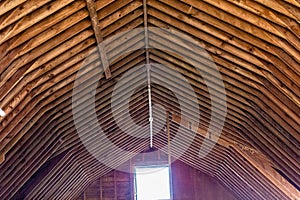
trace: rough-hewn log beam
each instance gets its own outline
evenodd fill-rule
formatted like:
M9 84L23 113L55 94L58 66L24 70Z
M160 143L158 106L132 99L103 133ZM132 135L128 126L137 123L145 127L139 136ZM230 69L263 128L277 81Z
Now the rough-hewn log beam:
M2 15L12 9L26 1L27 0L12 0L8 1L2 1L0 4L0 15Z
M13 198L16 199L25 199L28 194L32 191L33 191L36 186L47 176L47 174L51 173L51 172L56 165L65 157L68 152L68 150L66 150L66 151L55 157L50 159L42 165L38 171L25 183L19 191L15 194Z
M103 37L100 29L98 25L98 21L97 14L94 1L92 0L86 0L87 6L91 20L97 43L97 46L101 60L101 63L104 69L105 75L105 76L107 79L111 78L111 73L109 68L109 64L106 53L104 44L102 43L103 41Z
M235 146L235 144L241 144L237 141L234 141L231 139L223 137L222 136L218 138L217 137L214 133L207 133L207 131L199 127L191 120L182 116L179 116L175 114L171 114L171 120L176 123L181 125L186 128L201 135L203 137L207 137L208 134L208 139L214 141L218 144L222 146L227 148L231 146ZM255 152L257 151L251 147L248 146L246 147L250 149Z
M236 151L252 165L262 174L272 183L276 186L284 193L292 199L296 199L300 196L300 192L295 188L277 172L271 167L271 162L264 156L260 153L251 151L251 150L246 147L239 144L235 144L233 147Z
M145 37L145 41L146 57L146 64L149 64L149 52L148 47L149 49L149 43L148 28L148 21L147 6L147 0L143 0L143 4L144 18L144 25Z
M218 138L212 133L209 135L209 139L226 148L232 147L234 149L239 153L239 155L246 159L250 163L272 183L288 196L295 200L299 196L299 192L288 182L282 178L280 174L274 170L271 166L271 162L264 156L260 152L253 148L227 138L222 137ZM172 121L185 127L190 130L199 134L204 137L206 137L208 133L204 130L195 125L191 120L179 116L175 114L171 114Z

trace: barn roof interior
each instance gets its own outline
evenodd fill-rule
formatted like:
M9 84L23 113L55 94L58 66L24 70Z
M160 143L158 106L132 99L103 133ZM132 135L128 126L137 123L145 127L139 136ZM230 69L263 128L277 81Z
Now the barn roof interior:
M226 188L238 199L299 199L300 84L300 2L296 0L236 0L59 0L1 0L0 6L0 199L75 199L80 197L92 183L128 161L149 149L149 138L152 138L153 147L210 177ZM204 156L198 154L202 150L208 154ZM150 129L156 134L149 136ZM150 114L154 120L149 121ZM124 151L121 158L120 149Z

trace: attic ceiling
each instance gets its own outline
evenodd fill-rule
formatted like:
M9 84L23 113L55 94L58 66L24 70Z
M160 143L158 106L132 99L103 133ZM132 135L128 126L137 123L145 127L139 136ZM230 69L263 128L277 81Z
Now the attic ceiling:
M187 151L182 155L176 150L185 144L184 140L171 149L172 157L178 155L180 160L216 178L233 192L239 199L298 199L299 195L300 81L300 2L296 0L275 1L265 0L201 0L183 1L165 0L68 0L53 1L49 0L1 0L0 8L0 107L6 114L0 121L0 196L4 199L74 199L95 179L111 170L90 154L78 133L72 110L72 98L74 83L80 69L84 69L79 96L78 105L92 106L87 103L94 94L97 118L106 135L113 142L98 150L99 155L105 154L112 145L137 153L149 148L149 140L128 136L120 129L113 116L110 103L115 86L126 72L132 72L124 91L130 90L133 85L145 84L130 97L130 119L123 117L126 133L137 134L140 130L130 125L130 120L147 128L149 111L146 70L144 64L167 66L153 72L153 80L162 84L151 84L153 102L162 106L153 108L154 119L153 128L158 134L154 136L154 147L159 148L167 144L166 125L162 130L159 122L169 118L169 128L172 139L177 133L186 138L197 134ZM227 113L221 136L208 156L199 159L198 153L204 137L211 133L207 133L211 119L216 126L220 125L220 118L211 118L213 106L218 105L211 97L205 81L188 60L175 53L178 49L191 59L195 58L195 52L190 52L183 38L173 41L166 35L151 30L134 34L124 34L121 44L116 36L129 30L144 30L145 26L161 28L186 35L209 53L222 77L226 91ZM170 90L161 86L173 83L182 96L187 95L176 75L168 73L168 68L184 76L195 92L201 120L197 123L197 109L188 100L184 106L191 108L189 112L181 112L177 98ZM81 112L80 126L86 135L86 142L94 148L102 144L97 136L97 129L88 112ZM96 83L98 87L92 95L85 89ZM125 157L112 163L116 167L131 157ZM118 116L125 116L126 108L119 106ZM118 55L127 49L134 49L122 56ZM96 45L109 40L110 44ZM207 70L208 77L215 76ZM171 51L163 51L165 46Z

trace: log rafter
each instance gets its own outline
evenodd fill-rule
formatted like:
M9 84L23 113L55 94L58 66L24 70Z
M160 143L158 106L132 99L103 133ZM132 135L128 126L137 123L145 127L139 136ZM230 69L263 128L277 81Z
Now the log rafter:
M171 135L175 135L179 124L185 127L182 133L188 138L193 130L197 135L187 154L179 158L184 162L218 179L240 199L256 199L263 198L296 199L300 192L273 168L279 169L295 186L299 187L299 173L300 83L299 37L300 3L294 0L280 1L276 4L263 0L243 1L219 1L123 0L81 0L43 1L5 0L0 2L0 107L8 114L0 119L0 196L10 199L19 192L29 198L74 199L96 178L111 170L102 165L85 150L77 134L72 115L72 90L77 71L85 64L90 66L80 92L81 98L79 103L83 104L91 97L87 90L95 77L99 77L99 84L95 96L97 100L95 106L100 123L112 141L125 148L129 148L138 153L148 146L147 142L132 139L132 145L114 122L110 108L110 100L115 83L129 70L145 63L159 63L184 75L193 88L197 96L202 118L198 128L192 123L196 116L192 108L188 114L180 112L176 98L165 87L153 86L153 101L162 105L172 113L170 128ZM160 47L167 47L173 51L180 49L188 58L196 60L197 56L186 48L187 41L180 40L172 41L165 35L150 31L146 38L142 35L124 35L122 44L114 41L104 47L100 45L104 40L124 31L145 27L145 21L147 26L160 27L181 32L191 37L210 54L221 74L226 88L228 111L222 134L208 158L198 160L197 154L209 127L211 113L211 100L205 83L188 61L175 54L155 49L144 50L146 43ZM140 125L147 125L147 89L141 89L131 98L131 115ZM66 156L55 164L51 170L47 171L28 193L19 191L43 164L68 150ZM87 140L95 149L99 143L92 138L97 135L94 123L83 130L92 137ZM129 87L143 82L144 72L137 68L130 81ZM163 84L169 84L172 80L165 76L164 68L155 76ZM165 145L166 135L161 134L154 141L154 145L158 147ZM157 119L163 121L166 114L157 109L153 109ZM143 49L118 57L120 52L130 48ZM82 124L89 124L89 113L83 113ZM96 74L92 67L103 66L103 74ZM180 95L185 95L185 88L178 85ZM125 109L119 108L118 115L124 116ZM131 158L127 157L121 162L115 161L116 166ZM160 132L158 124L154 123L154 130ZM180 153L175 149L170 152L175 156ZM131 126L126 126L127 130L134 132ZM191 108L187 100L185 108ZM111 148L107 144L103 150ZM215 104L218 111L221 105ZM211 74L209 67L205 72ZM183 141L176 145L185 145ZM217 126L219 117L214 122ZM213 81L213 73L209 80ZM212 132L211 139L216 136ZM111 64L107 60L114 60Z
M105 47L103 44L103 37L100 29L98 24L98 20L95 5L94 0L86 0L87 6L89 13L91 19L92 25L94 32L96 38L98 51L100 55L101 61L101 63L104 69L105 75L107 79L111 78L111 73L109 68L109 64L106 53Z

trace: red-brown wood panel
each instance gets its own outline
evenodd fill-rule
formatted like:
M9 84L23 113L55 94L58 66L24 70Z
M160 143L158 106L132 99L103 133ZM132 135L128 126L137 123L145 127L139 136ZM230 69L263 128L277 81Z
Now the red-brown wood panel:
M174 194L173 198L177 200L217 200L236 200L235 196L224 186L220 183L215 178L208 175L200 171L195 169L180 161L176 161L172 163L172 189ZM128 173L123 172L115 170L104 176L97 179L80 195L79 200L94 200L123 199L132 199L134 195L131 193L134 191L133 176ZM131 167L128 164L127 167Z

